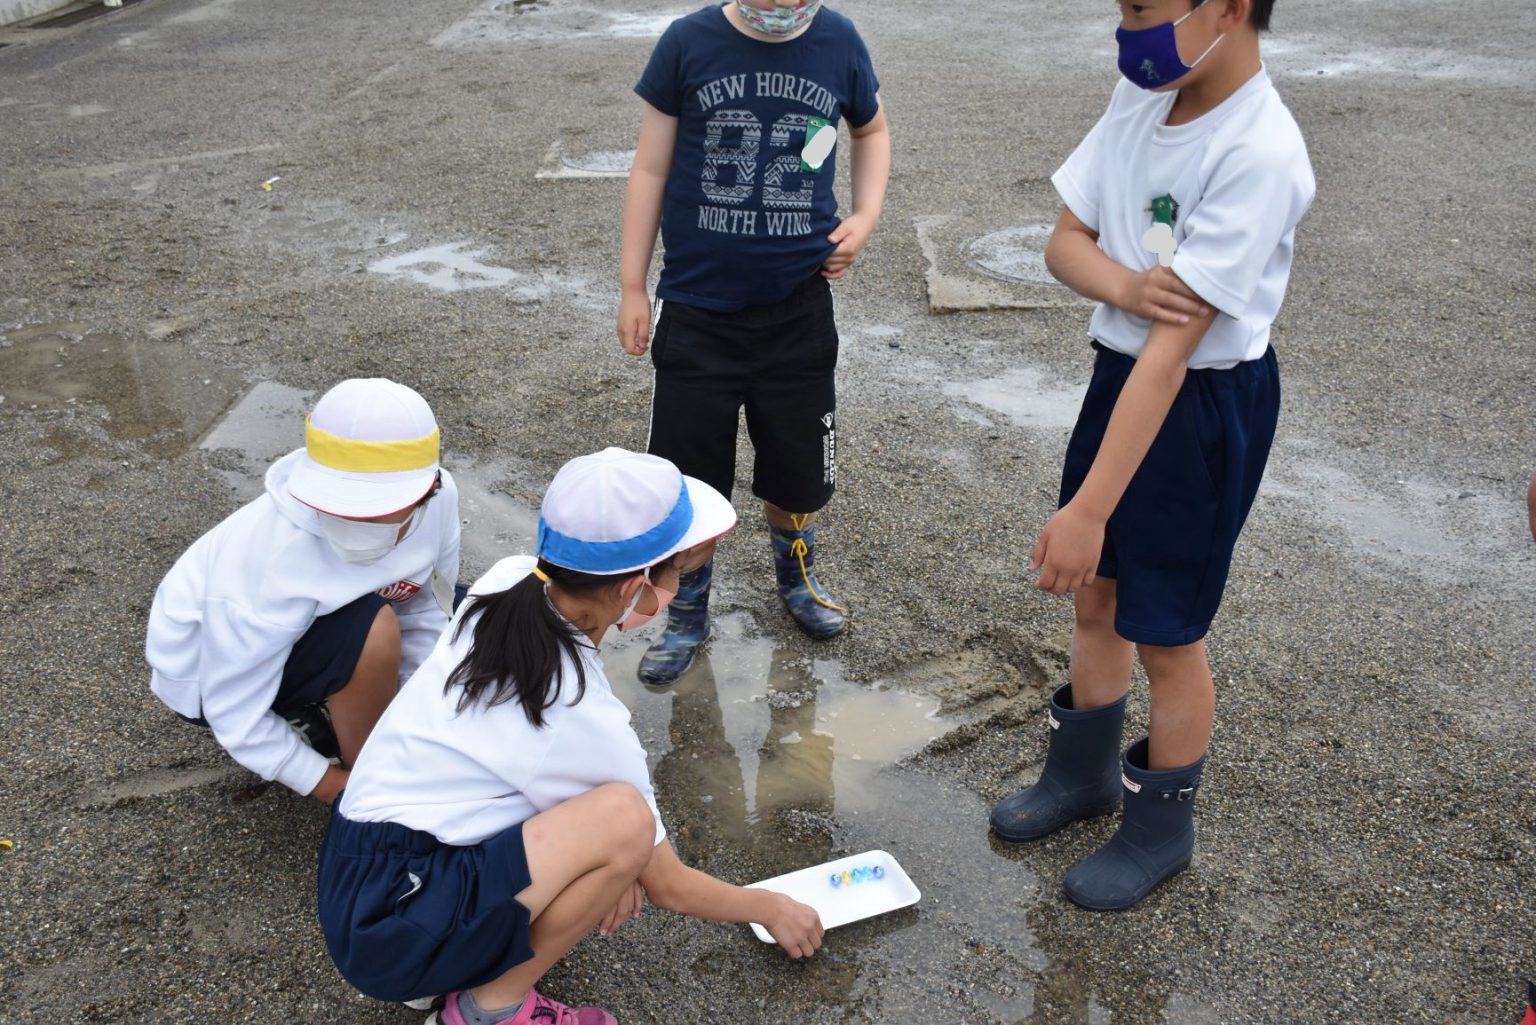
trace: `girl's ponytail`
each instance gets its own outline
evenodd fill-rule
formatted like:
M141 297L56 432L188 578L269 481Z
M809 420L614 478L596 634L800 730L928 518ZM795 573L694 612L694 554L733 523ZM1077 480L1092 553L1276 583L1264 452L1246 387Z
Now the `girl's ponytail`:
M516 699L535 728L544 726L544 712L558 699L562 682L562 654L576 666L577 688L572 703L581 700L585 690L584 650L592 647L582 632L562 616L548 599L543 582L532 573L505 591L472 597L453 633L456 641L471 618L475 619L470 650L444 683L445 695L455 687L463 688L456 707L460 714L482 699L489 707ZM576 593L592 591L615 582L615 577L580 573L539 560L538 569L563 590Z

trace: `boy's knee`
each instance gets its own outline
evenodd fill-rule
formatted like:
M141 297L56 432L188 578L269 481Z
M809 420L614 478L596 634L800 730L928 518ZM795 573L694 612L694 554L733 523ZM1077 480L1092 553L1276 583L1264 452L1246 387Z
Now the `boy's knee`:
M1100 580L1094 584L1077 592L1074 601L1075 621L1079 627L1090 629L1113 629L1116 610L1115 592L1113 588L1113 581Z
M1141 643L1137 645L1137 653L1148 674L1149 684L1154 686L1162 680L1178 677L1190 669L1205 665L1205 643L1201 640L1184 645L1163 646Z

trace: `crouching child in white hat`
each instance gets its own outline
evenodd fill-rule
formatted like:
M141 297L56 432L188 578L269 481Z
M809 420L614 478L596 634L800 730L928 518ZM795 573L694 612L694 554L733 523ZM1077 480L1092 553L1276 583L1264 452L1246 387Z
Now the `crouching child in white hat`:
M791 957L810 955L821 945L822 927L814 909L771 891L736 887L682 865L667 839L648 774L645 752L605 675L596 646L612 625L631 630L663 610L678 588L677 559L733 527L736 514L723 495L661 458L613 448L567 462L546 491L539 522L538 555L503 559L475 584L450 629L379 721L333 811L319 866L319 916L328 946L343 976L363 992L380 1000L409 1001L444 995L434 1025L550 1024L614 1025L612 1014L597 1008L569 1008L539 994L533 984L596 926L608 934L638 913L646 898L659 907L702 918L763 924Z
M450 475L439 466L439 430L428 403L409 387L382 379L353 379L339 383L320 399L305 425L305 447L280 458L266 472L265 493L206 533L177 561L155 592L145 646L155 694L183 718L208 728L236 761L257 774L328 803L340 792L368 734L400 686L431 651L449 618L433 594L433 573L450 583L457 579L460 538L457 491Z

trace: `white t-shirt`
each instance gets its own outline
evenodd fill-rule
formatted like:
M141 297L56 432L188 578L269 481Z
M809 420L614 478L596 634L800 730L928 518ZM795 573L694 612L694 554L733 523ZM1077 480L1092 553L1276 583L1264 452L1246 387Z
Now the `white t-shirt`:
M544 712L545 726L534 728L516 699L492 707L482 701L461 713L456 710L460 689L444 694L444 683L472 646L474 620L469 621L456 641L453 636L467 607L467 601L432 653L392 701L362 749L341 799L340 813L355 822L391 822L431 834L447 845L477 844L539 813L605 783L630 783L646 798L656 819L656 844L666 836L651 784L644 749L630 725L630 710L613 694L595 650L584 648L585 692L579 703L570 703L576 692L576 670L568 660L563 663L560 696ZM499 561L471 588L471 595L496 593L512 586L530 573L536 560L521 555Z
M1070 211L1099 235L1099 247L1114 261L1139 272L1155 265L1158 257L1141 243L1153 220L1152 200L1170 195L1176 204L1174 273L1219 313L1188 363L1192 369L1225 368L1263 356L1289 280L1295 229L1315 195L1315 180L1300 130L1262 69L1216 109L1187 124L1169 127L1164 122L1177 95L1149 93L1121 79L1105 113L1053 177L1052 182ZM1101 303L1092 316L1089 332L1100 344L1135 357L1145 344L1152 322Z

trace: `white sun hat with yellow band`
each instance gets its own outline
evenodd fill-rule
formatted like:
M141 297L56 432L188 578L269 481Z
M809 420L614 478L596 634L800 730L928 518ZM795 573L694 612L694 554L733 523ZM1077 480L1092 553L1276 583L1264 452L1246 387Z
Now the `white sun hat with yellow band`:
M439 472L440 435L435 417L426 401L413 389L383 378L345 380L322 395L306 422L304 455L297 461L289 480L289 492L300 502L332 515L353 518L384 516L412 506L427 494Z

